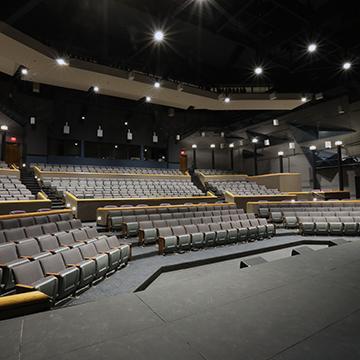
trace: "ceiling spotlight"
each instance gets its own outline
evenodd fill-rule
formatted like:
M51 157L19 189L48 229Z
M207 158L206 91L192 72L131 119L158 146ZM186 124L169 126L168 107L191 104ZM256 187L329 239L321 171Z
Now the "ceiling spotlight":
M342 64L344 65L342 66L344 70L349 70L351 68L352 64L350 62L346 62Z
M229 143L229 148L234 148L234 144L232 142L230 145Z
M145 101L148 103L152 101L150 100L152 100L150 96L146 96Z
M56 61L56 63L60 66L68 66L69 64L65 59L61 58L57 58Z
M256 67L254 71L256 75L260 75L264 72L263 71L262 67Z
M317 49L317 45L314 43L310 44L309 44L307 49L309 53L312 53L316 51Z
M306 100L308 100L306 96L302 96L301 99L301 101L304 103L308 101Z
M253 144L257 144L258 143L258 139L257 138L253 138L252 141Z
M6 125L1 125L0 129L3 131L8 131L8 126Z
M162 42L164 39L164 32L160 30L158 30L154 32L154 41L157 42Z
M284 151L279 151L278 154L278 156L284 156Z
M118 149L118 145L115 145L114 148L117 149Z
M226 103L230 103L230 98L229 97L225 97L224 102Z
M192 146L193 149L196 149L197 147L196 143L195 145L194 143Z
M279 126L279 120L277 119L273 119L273 126Z
M314 145L311 145L309 148L309 150L314 151L318 148Z
M127 126L128 124L127 120L125 123L124 121L124 125Z
M25 75L24 76L28 75L29 72L27 68L23 67L21 69L21 75Z
M94 92L97 93L99 92L99 87L98 86L94 86L93 89Z
M214 149L216 147L215 144L212 144L211 143L210 148Z
M154 84L155 89L156 88L160 88L160 82L156 81Z
M264 142L265 147L266 146L270 146L270 139L265 139Z
M83 120L85 120L86 117L84 115L80 118Z
M343 141L342 141L338 140L340 141L335 141L335 145L338 146L342 146L343 145Z

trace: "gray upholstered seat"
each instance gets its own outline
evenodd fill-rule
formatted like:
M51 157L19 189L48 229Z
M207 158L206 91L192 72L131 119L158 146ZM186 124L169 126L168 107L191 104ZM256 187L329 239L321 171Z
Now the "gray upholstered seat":
M40 247L38 241L33 238L31 239L27 239L22 241L16 245L18 255L22 258L26 258L30 260L38 260L40 259L51 255L51 253L47 251L42 251Z
M258 238L258 231L257 227L251 225L250 221L248 220L242 220L241 223L243 228L247 228L248 232L248 238L252 240L254 240Z
M224 244L226 243L228 234L227 235L227 231L222 229L220 223L210 223L209 225L210 231L212 231L214 232L216 236L215 240L216 244L220 244L218 245Z
M72 229L69 221L60 221L56 222L57 227L59 232L66 231L70 231Z
M184 226L186 233L190 234L191 238L191 244L192 248L202 248L204 245L204 234L198 230L197 226L192 224L188 224Z
M207 246L211 246L215 245L216 237L216 233L210 229L209 224L198 224L197 227L199 232L203 233L204 235L204 245Z
M101 254L107 254L108 258L109 267L109 271L116 270L121 264L121 250L117 248L115 248L111 249L106 240L106 236L102 237L101 237L93 243L96 248L97 252Z
M191 247L191 238L190 234L188 234L183 226L176 226L172 227L173 236L174 235L177 237L178 241L178 250L182 251L183 250L189 250Z
M157 239L157 231L155 227L154 229L153 222L151 221L144 221L139 223L139 239L142 244L144 244L155 243Z
M16 266L23 264L30 260L23 258L19 258L16 249L16 245L13 243L9 243L0 245L0 266L2 270L3 274L2 279L2 287L6 290L13 288L15 285L11 269Z
M78 248L74 248L63 252L61 254L62 257L66 266L77 267L80 271L79 289L91 284L95 278L96 272L96 266L95 261L91 260L84 260Z
M106 238L106 240L110 248L115 248L120 249L121 253L121 264L123 265L127 265L128 261L130 260L131 250L129 245L127 244L121 244L118 238L114 235Z
M44 234L43 231L42 226L40 225L34 225L26 227L25 226L24 230L27 238L35 238L40 236Z
M163 249L164 253L167 253L176 251L178 247L177 240L177 238L173 233L170 227L161 227L163 228L158 228L158 232L159 242L162 242L163 245Z
M60 246L65 247L75 248L80 246L84 243L82 242L76 242L74 239L73 235L70 233L65 232L61 232L54 235L56 236L56 237L60 245Z
M79 285L80 277L80 269L74 266L72 267L66 267L66 266L62 257L60 253L39 260L44 273L47 276L55 276L58 280L58 293L57 298L61 299L66 297L74 293Z
M237 242L238 238L238 231L235 227L234 229L231 222L223 222L220 224L222 229L227 231L227 242L232 243L233 243Z
M48 295L50 298L55 299L57 295L58 285L58 279L54 276L47 276L44 274L39 262L40 261L33 261L12 268L16 285L18 291L29 291L29 286L34 290L40 291Z
M24 228L12 228L14 229L9 229L4 231L5 239L6 237L7 242L18 242L27 238L27 237L25 233Z
M236 229L237 229L238 237L237 241L243 242L247 241L248 237L248 230L247 228L242 226L241 222L239 220L231 223L233 228Z
M46 234L37 238L41 251L47 251L52 253L56 253L70 249L68 247L60 246L56 237L56 236L50 234Z

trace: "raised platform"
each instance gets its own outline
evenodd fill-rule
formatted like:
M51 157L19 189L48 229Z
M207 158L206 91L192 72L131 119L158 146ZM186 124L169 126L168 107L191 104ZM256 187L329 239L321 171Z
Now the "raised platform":
M214 270L155 286L139 293L110 297L99 301L5 321L0 323L0 357L9 360L22 359L59 359L64 360L129 358L134 359L188 359L192 360L217 359L279 359L358 359L360 352L358 337L360 326L360 287L358 279L360 268L360 241L305 254L243 269L217 266Z

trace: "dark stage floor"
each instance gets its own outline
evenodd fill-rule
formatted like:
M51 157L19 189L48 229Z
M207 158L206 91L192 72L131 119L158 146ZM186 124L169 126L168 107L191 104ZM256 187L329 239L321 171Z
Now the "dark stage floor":
M142 359L182 359L222 359L273 359L280 360L359 359L360 353L359 331L360 327L360 242L355 242L319 250L310 254L277 260L242 270L228 262L215 264L207 269L191 272L170 282L161 280L141 292L114 296L80 305L1 322L0 327L0 358L9 360L20 359L60 359L64 360L77 359Z

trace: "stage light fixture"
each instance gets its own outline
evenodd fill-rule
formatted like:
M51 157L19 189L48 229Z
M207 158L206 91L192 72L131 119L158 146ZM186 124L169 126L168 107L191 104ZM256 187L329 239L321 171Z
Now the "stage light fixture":
M160 30L158 30L154 32L154 37L153 35L154 41L159 43L163 41L165 37L164 32Z
M256 67L254 70L255 75L261 75L263 72L263 68L261 67Z
M301 99L302 102L305 103L308 101L308 100L306 96L302 96Z
M25 76L28 75L29 71L26 67L22 67L21 70L21 75Z
M154 87L156 88L160 88L161 85L159 81L157 81L154 83Z
M229 97L225 97L224 102L226 103L230 103L230 98Z
M147 103L151 102L152 98L150 96L146 96L145 100Z
M349 70L351 68L352 64L349 62L344 62L342 67L343 67L344 70Z
M99 88L98 86L94 86L93 89L94 92L97 93L98 93L100 89Z
M310 43L312 44L309 44L307 49L309 53L312 53L316 51L317 49L317 45L314 43Z
M68 66L69 64L65 59L61 58L57 58L56 61L56 63L60 66Z

